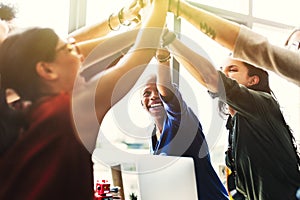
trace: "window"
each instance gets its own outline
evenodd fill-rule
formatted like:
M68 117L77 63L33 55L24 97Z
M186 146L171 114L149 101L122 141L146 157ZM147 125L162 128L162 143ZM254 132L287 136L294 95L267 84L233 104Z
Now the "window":
M238 0L240 1L232 0L209 0L211 1L203 0L195 0L190 2L195 2L201 4L209 6L216 8L224 9L230 11L239 13L246 14L249 12L249 0Z
M299 5L300 7L299 1L295 0L274 1L270 0L253 0L253 16L281 23L289 25L297 25L299 22Z
M53 28L58 34L63 35L67 35L68 31L69 17L69 13L70 1L66 0L53 0L49 1L31 0L25 0L27 1L19 0L10 0L9 3L13 4L17 8L17 12L16 25L22 27L40 26Z

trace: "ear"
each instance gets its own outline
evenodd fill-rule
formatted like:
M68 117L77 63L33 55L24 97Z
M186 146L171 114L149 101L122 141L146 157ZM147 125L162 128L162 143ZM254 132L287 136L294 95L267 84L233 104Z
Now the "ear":
M259 76L255 75L250 77L248 82L248 86L250 86L258 84L260 80Z
M47 80L53 80L57 78L58 76L58 75L55 71L52 65L49 63L41 61L36 64L36 70L38 75L43 78Z

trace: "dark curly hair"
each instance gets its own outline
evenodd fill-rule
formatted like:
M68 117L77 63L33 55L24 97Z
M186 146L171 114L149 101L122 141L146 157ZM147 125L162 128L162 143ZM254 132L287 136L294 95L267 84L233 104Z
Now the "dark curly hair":
M5 21L9 21L15 18L16 18L16 8L12 5L8 4L0 3L0 19Z

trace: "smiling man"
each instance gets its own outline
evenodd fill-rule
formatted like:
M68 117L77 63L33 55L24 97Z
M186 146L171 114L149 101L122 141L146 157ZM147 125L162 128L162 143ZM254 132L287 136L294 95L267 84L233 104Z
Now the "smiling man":
M157 77L155 76L151 76L142 90L141 96L142 94L141 102L144 108L150 115L153 119L155 124L151 139L151 153L155 155L180 156L185 157L192 157L194 161L196 176L198 195L199 200L215 199L222 200L229 199L226 190L212 166L210 159L209 150L203 133L201 124L191 108L189 108L183 99L176 85L172 84L170 72L169 60L170 58L169 52L160 49L156 57L159 62Z

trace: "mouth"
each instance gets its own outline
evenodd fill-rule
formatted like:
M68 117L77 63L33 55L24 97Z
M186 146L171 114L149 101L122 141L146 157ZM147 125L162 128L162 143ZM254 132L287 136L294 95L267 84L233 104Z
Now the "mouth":
M162 103L154 103L156 104L152 104L148 107L151 108L156 108L162 106Z

